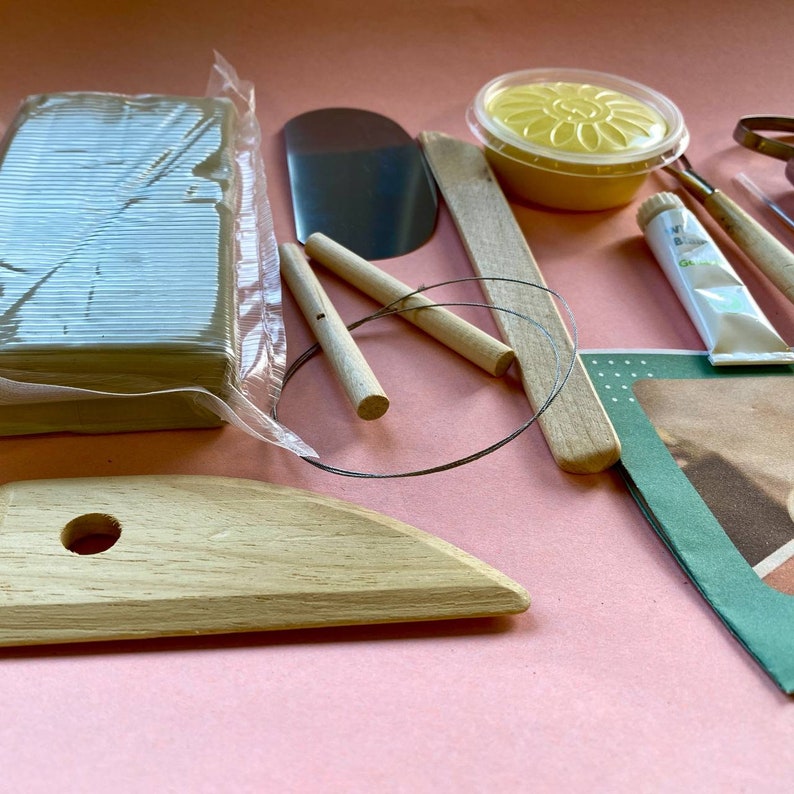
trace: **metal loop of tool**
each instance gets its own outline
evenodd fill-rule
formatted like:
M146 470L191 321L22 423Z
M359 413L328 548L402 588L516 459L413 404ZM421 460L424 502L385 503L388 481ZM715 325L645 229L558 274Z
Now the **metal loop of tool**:
M735 141L745 147L763 154L785 161L794 160L794 146L778 139L765 136L758 134L757 130L794 134L794 117L784 116L761 115L741 117L734 130L733 137Z

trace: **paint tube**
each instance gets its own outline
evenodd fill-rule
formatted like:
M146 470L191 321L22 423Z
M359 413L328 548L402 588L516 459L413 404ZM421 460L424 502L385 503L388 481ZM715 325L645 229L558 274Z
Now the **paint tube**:
M659 193L644 201L637 213L637 221L650 247L704 341L712 365L794 364L794 353L774 329L738 275L693 213L686 208L677 195L670 193Z

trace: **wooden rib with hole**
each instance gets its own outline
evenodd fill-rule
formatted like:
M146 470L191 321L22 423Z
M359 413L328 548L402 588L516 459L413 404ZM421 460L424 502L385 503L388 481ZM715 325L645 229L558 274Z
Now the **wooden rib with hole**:
M0 642L3 646L218 633L503 615L525 611L530 602L524 589L493 568L439 538L371 510L312 492L249 480L201 476L140 476L29 481L0 486ZM93 531L103 532L100 516L107 517L109 528L120 527L119 539L106 551L90 555L72 553L63 546L65 538L78 539L83 515Z
M499 276L527 281L545 286L545 281L507 201L479 147L436 132L424 132L419 137L427 159L457 227L474 269L481 276ZM539 418L539 423L556 462L565 471L578 474L601 472L616 463L620 456L619 440L580 359L576 356L570 378L548 409ZM526 321L508 313L497 311L493 313L505 340L515 351L525 392L535 411L545 402L555 383L556 363L548 340ZM522 311L547 329L557 346L564 371L573 351L572 340L551 295L546 291L498 281L483 282L483 288L492 304Z

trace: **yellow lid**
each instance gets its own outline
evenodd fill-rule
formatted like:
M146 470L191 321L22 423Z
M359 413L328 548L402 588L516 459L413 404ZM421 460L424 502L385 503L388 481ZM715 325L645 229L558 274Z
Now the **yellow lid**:
M492 96L486 107L486 111L496 124L504 128L528 144L551 149L558 153L598 155L641 153L660 144L668 134L668 125L664 117L652 106L616 90L588 83L572 82L545 82L507 87Z

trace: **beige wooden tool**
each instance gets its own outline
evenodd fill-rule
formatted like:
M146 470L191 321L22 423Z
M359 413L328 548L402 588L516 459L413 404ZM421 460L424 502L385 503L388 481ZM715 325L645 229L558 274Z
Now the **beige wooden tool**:
M0 645L10 645L167 636L498 615L524 611L529 605L527 593L503 574L438 538L370 510L311 492L249 480L200 476L141 476L29 481L0 486ZM68 551L104 534L108 549L91 555Z
M389 408L389 400L349 331L313 272L300 246L290 243L278 246L281 273L320 345L326 354L358 416L364 420L379 419Z
M794 302L794 253L769 232L725 194L717 189L703 199L703 204L709 213L748 257L793 304Z
M475 145L435 132L424 132L419 136L427 159L459 231L475 271L482 276L510 277L545 285L542 275L510 208L481 150ZM555 460L563 470L573 473L592 473L604 471L620 458L620 443L578 355L569 379L552 404L540 417L539 422ZM554 384L556 362L547 340L525 320L504 312L494 312L505 339L515 350L525 391L535 411L546 400ZM502 282L484 282L483 287L492 303L524 312L547 329L556 343L563 361L569 360L573 349L572 340L551 295L545 291Z
M397 307L404 310L399 315L492 375L502 376L515 358L514 351L503 343L444 308L436 305L423 294L411 294L415 290L321 233L315 233L306 238L305 249L307 255L371 297L385 305L398 301Z
M794 253L740 207L727 195L710 184L693 169L688 159L682 155L676 162L664 169L676 178L695 198L701 202L709 214L744 253L790 301L794 303Z

